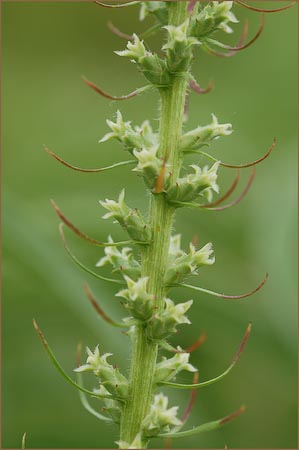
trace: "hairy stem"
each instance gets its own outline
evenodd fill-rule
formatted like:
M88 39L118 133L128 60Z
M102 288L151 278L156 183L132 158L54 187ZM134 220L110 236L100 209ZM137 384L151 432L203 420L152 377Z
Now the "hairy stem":
M157 343L147 340L145 327L141 325L135 328L132 337L133 348L130 375L130 381L129 398L123 410L121 423L120 440L126 442L131 443L141 428L142 421L149 411L153 393L153 379L158 349ZM150 200L149 217L152 233L152 243L142 251L142 276L149 276L148 287L149 293L153 294L155 299L155 306L159 311L163 306L163 300L165 296L164 275L166 269L170 237L174 214L174 209L167 203L163 194L152 195ZM173 83L168 87L160 90L162 106L161 110L159 140L160 144L159 156L166 159L171 168L172 176L171 183L175 183L179 173L181 162L178 152L178 142L182 132L183 115L187 84L186 78L179 74L173 77ZM177 26L186 20L188 15L186 2L173 2L170 6L169 24Z

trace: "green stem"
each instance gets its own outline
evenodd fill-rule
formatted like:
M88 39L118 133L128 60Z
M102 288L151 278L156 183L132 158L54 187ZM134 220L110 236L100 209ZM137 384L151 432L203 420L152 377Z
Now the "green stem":
M158 344L152 342L147 339L145 326L136 326L132 334L132 343L133 347L129 385L129 397L122 413L120 436L120 440L130 444L141 429L142 421L149 411L152 400L154 387L153 381L158 349ZM149 211L149 217L152 233L152 243L142 250L142 276L149 276L148 287L148 292L154 295L155 305L159 310L163 308L165 295L164 278L167 262L170 238L175 209L167 203L163 194L151 195ZM178 151L178 143L182 133L183 115L187 84L186 78L180 75L173 77L173 83L169 87L160 90L161 98L161 113L159 138L160 144L159 155L166 159L171 168L172 176L172 183L175 183L180 171L181 161ZM188 16L187 9L187 3L179 1L169 4L169 24L177 26L184 22Z

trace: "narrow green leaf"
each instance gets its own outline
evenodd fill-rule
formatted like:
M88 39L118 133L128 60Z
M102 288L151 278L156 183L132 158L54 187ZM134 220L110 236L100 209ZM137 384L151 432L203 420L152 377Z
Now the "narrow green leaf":
M112 169L116 167L128 165L136 164L136 160L131 160L119 162L105 167L88 169L90 168L82 168L69 163L52 151L46 146L44 146L44 150L51 156L56 160L65 166L75 171L77 171L83 173L98 173Z
M216 377L201 383L185 384L162 381L157 384L161 385L165 385L176 388L185 389L190 389L199 388L211 385L219 381L225 377L232 369L237 362L241 355L243 351L249 337L251 330L252 326L251 321L247 328L239 348L234 357L230 365L223 373Z
M134 1L131 1L127 3L113 4L106 3L99 1L95 1L95 3L101 6L108 8L119 8L131 6L139 4L141 2L138 0Z
M175 388L186 389L202 388L213 384L219 381L225 377L231 370L234 367L235 363L229 366L223 373L216 377L201 383L193 384L185 384L170 382L164 382L162 381L157 384L161 385L164 385Z
M165 433L157 435L156 437L165 438L172 438L170 439L182 438L191 436L205 432L214 430L221 427L221 426L237 417L245 411L245 407L241 406L238 410L227 416L221 419L203 424L190 430L180 432L176 433Z
M218 293L214 291L209 290L196 286L183 283L180 283L173 286L175 286L180 287L178 286L186 287L191 289L200 291L220 298L236 300L245 298L250 296L257 292L263 287L267 280L269 276L267 272L265 276L262 280L257 287L250 291L243 294L235 295L230 295Z

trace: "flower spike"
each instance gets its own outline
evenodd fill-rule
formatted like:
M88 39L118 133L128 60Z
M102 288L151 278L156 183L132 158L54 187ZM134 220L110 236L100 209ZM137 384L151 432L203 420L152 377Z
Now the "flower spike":
M101 316L103 320L104 320L111 325L115 327L125 328L128 326L123 323L117 322L111 319L99 305L96 300L91 290L88 285L89 284L84 284L84 290L91 304L99 315Z
M84 173L97 173L115 168L116 167L127 165L131 165L136 163L134 160L124 161L108 166L102 168L98 168L88 169L78 167L71 164L64 160L56 154L49 149L48 147L44 146L44 150L51 156L59 162L65 166L75 171L81 172Z
M45 338L42 332L34 319L33 320L33 325L50 359L55 367L58 371L63 377L69 383L75 387L79 390L93 397L100 398L100 399L107 398L115 399L120 401L124 401L123 400L122 398L115 397L111 395L100 395L94 392L88 390L82 387L72 380L66 373L57 360L55 356Z
M228 368L222 373L218 376L209 380L200 383L196 383L190 384L185 384L177 383L166 381L162 381L157 384L166 385L170 387L176 388L187 389L192 389L205 387L216 383L224 378L233 368L239 359L241 355L248 340L251 330L252 325L250 321L245 333L240 346L237 352Z
M82 77L83 82L90 87L96 92L104 97L108 99L117 101L126 100L132 98L141 93L151 88L153 87L150 85L145 86L141 88L139 88L130 93L126 95L120 96L112 96L101 89L91 81L84 77Z
M259 291L264 285L269 277L269 276L267 272L265 276L263 279L257 287L251 291L244 294L236 295L230 295L218 293L213 291L196 286L183 283L172 285L173 286L179 287L179 286L183 287L187 287L191 289L200 291L214 296L217 297L225 299L240 299L248 297Z
M241 202L247 193L251 186L254 179L255 172L254 165L252 168L251 174L245 187L243 191L238 198L233 201L230 203L223 206L208 208L205 206L206 209L213 211L221 211L225 209L227 209Z
M254 7L243 2L239 0L235 0L236 3L252 11L258 12L269 13L274 13L286 10L294 6L297 2L298 1L294 1L287 5L286 6L275 9L269 9L271 10Z
M157 437L162 438L166 438L168 437L174 439L187 437L199 434L203 432L211 431L219 428L226 423L237 417L245 411L245 406L241 406L238 410L229 415L215 421L209 422L194 428L190 430L174 433L170 432L157 435Z
M220 204L230 196L234 191L237 186L238 183L240 178L240 172L238 169L237 174L232 184L225 194L220 198L214 202L206 205L203 205L202 208L209 208L214 207ZM221 166L221 163L220 164Z
M98 279L119 284L125 284L120 280L107 278L100 275L94 272L90 269L81 263L73 254L67 245L63 230L63 223L59 223L59 230L61 238L63 242L64 247L66 251L75 264L88 273Z
M252 167L253 166L258 164L264 160L268 157L275 147L277 143L277 139L275 137L274 140L272 144L268 150L263 156L256 160L255 160L252 162L239 165L236 165L228 164L220 162L220 165L224 167L241 169L242 168Z
M192 90L199 94L206 94L210 92L213 89L214 85L214 81L212 80L209 81L207 88L201 88L195 80L196 79L192 79L189 81L189 85Z
M112 33L119 37L129 41L134 39L133 36L134 35L131 35L124 33L115 26L114 25L111 21L108 21L107 24L107 26Z

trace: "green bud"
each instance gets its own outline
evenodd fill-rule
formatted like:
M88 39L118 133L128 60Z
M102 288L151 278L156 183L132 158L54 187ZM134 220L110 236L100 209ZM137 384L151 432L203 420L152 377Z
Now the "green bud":
M166 298L165 301L165 308L161 311L156 313L149 322L147 329L148 335L150 339L159 340L164 339L172 333L176 333L176 326L182 324L189 324L191 323L188 318L184 314L191 306L194 300L190 300L184 303L176 304L170 299Z
M113 354L107 353L101 356L100 355L98 345L93 352L87 347L87 352L88 356L86 364L79 367L74 370L76 372L80 372L93 371L96 376L100 379L100 381L110 394L114 395L119 397L126 398L128 394L128 382L125 376L122 375L117 368L114 367L107 362L107 358Z
M168 398L160 392L159 394L155 395L153 404L151 405L149 414L143 419L142 425L143 433L148 437L152 437L162 432L166 432L170 430L170 426L178 426L183 423L177 418L177 412L178 408L177 406L167 409L168 405Z
M130 121L124 122L121 112L117 110L117 118L115 123L107 119L107 124L112 131L112 132L106 134L99 142L102 143L114 138L123 144L124 148L132 154L134 149L141 150L143 148L147 148L157 143L157 135L153 132L150 124L148 120L144 121L141 126L136 126L133 128Z
M145 222L142 216L138 210L129 208L124 201L125 191L124 188L120 194L118 202L111 200L107 199L104 201L100 201L100 203L103 207L109 211L109 212L104 215L103 219L113 218L117 222L126 230L131 238L137 241L142 241L147 242L151 239L151 234L149 228Z
M134 150L133 153L138 161L138 166L132 170L141 173L144 179L145 183L149 189L153 189L155 187L156 181L161 169L162 165L162 161L156 155L158 150L158 146L154 146L146 150L145 148L140 151Z
M166 357L163 357L161 362L156 365L155 376L155 382L158 383L162 381L169 381L174 379L178 373L184 370L191 372L195 372L198 370L192 366L189 362L190 353L180 353L182 352L174 354L176 355L171 358L167 359Z
M229 123L223 124L219 124L216 116L212 113L212 123L209 125L203 127L199 127L184 134L181 139L180 144L180 149L184 152L192 151L197 150L208 144L213 140L217 139L221 136L226 136L232 134L232 125Z
M205 196L210 203L212 199L212 191L219 192L219 188L216 182L217 178L217 172L220 162L216 162L211 168L204 166L202 170L198 165L190 165L194 170L195 174L189 174L183 178L178 178L176 184L166 191L166 197L169 202L190 202L196 200L200 196Z
M135 62L140 70L149 81L153 84L162 86L166 86L170 84L170 76L167 70L164 60L158 57L158 55L152 53L147 50L144 45L143 41L140 41L139 37L135 33L133 36L134 42L129 41L127 45L127 50L119 51L114 52L120 56L128 57L131 61Z
M228 24L230 22L235 23L239 22L231 11L233 5L233 1L221 1L223 2L214 1L208 3L203 9L192 17L191 21L190 30L190 34L195 37L203 40L208 37L209 37L215 32L219 30L228 33L232 33L233 30L231 28Z
M198 269L203 266L212 264L215 262L215 258L211 256L213 252L212 246L211 242L207 244L199 250L197 252L192 242L190 245L190 250L189 254L183 253L182 255L176 258L171 258L165 276L165 284L168 285L174 283L180 282L187 276L191 274L196 274Z
M116 246L108 246L104 248L106 256L101 258L96 265L96 267L102 267L107 264L111 264L114 268L114 272L120 272L136 280L140 275L140 264L134 258L132 249L128 247L124 247L120 252ZM108 242L113 244L113 239L109 235Z
M191 50L194 45L199 45L200 43L196 38L188 36L188 29L190 22L189 18L179 26L175 26L169 25L164 27L167 31L169 36L168 41L162 48L163 50L167 50L167 66L170 72L179 72L187 70L191 62L192 56L192 52Z
M152 316L153 310L154 296L147 292L147 287L148 277L140 277L136 282L128 277L129 276L124 276L125 280L127 284L127 289L122 290L116 294L117 297L121 297L127 300L127 304L125 306L131 313L133 317L139 320L144 321L148 320Z

